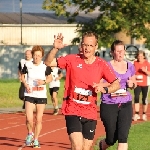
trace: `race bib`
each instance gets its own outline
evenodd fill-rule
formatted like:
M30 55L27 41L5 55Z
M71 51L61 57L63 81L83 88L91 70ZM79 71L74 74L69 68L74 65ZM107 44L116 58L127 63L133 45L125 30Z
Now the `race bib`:
M143 75L136 75L136 81L139 82L143 82Z
M78 88L76 86L73 94L73 100L77 102L78 103L86 104L90 104L91 100L93 99L92 92L93 91L82 89L84 88Z
M126 96L127 96L127 90L125 89L118 89L120 90L115 91L117 92L111 93L111 97Z

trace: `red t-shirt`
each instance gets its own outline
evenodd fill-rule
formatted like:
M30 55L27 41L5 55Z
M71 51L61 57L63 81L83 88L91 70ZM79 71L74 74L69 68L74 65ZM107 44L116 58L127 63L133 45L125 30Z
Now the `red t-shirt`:
M142 86L148 86L148 75L144 73L141 69L142 67L146 67L144 68L148 71L150 71L150 64L146 59L143 63L137 62L139 61L134 61L134 64L136 72L135 74L136 76L137 85Z
M82 59L80 54L72 54L64 57L60 57L57 59L58 67L64 69L66 69L66 73L65 92L65 96L69 96L69 100L65 100L63 103L62 108L62 113L65 115L75 115L91 119L97 120L97 104L96 106L97 95L93 86L94 83L99 83L102 78L106 80L107 82L111 83L116 80L116 77L113 70L110 68L106 61L100 58L96 57L96 60L91 64L86 64L83 59ZM76 97L73 96L77 94L88 95L88 99L90 99L90 103L89 101L84 101L80 100Z

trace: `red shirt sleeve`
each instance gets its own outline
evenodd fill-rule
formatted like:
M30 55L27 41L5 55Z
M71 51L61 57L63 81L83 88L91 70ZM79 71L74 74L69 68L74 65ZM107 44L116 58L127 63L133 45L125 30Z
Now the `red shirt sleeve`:
M58 58L57 59L57 66L62 69L66 69L66 67L69 62L69 55L67 55L63 57L64 56L62 56Z
M104 62L103 69L103 74L102 78L104 79L109 83L111 83L115 81L116 79L117 81L117 78L115 74L113 69L109 66L107 62Z
M57 57L57 66L62 69L66 69L67 67L71 65L71 61L75 58L75 55L71 54L68 55L59 57L58 59Z

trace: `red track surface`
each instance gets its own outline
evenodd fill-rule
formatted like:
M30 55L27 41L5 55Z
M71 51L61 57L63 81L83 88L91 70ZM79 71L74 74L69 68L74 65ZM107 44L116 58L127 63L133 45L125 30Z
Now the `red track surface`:
M30 150L33 148L31 147L25 147L24 142L27 132L25 124L25 115L22 113L17 113L13 114L0 114L0 150ZM41 145L41 149L44 150L65 150L70 149L70 144L66 130L64 116L60 114L56 116L51 115L51 110L46 110L43 117L43 128L40 135L39 140ZM103 127L102 123L99 118L98 121L95 137L95 141L100 136L106 135L105 134L104 127ZM150 105L149 108L147 115L148 115L148 119L150 120ZM99 111L98 113L98 119L99 117ZM137 123L141 122L143 121L139 121Z

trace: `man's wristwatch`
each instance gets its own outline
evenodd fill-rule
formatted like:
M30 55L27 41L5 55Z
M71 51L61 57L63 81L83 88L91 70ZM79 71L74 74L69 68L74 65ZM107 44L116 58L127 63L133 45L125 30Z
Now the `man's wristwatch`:
M106 93L105 94L109 93L108 92L108 87L102 87L105 89Z

